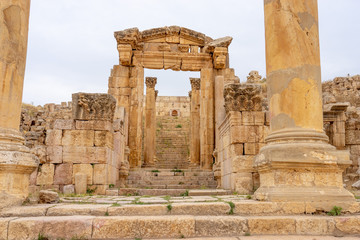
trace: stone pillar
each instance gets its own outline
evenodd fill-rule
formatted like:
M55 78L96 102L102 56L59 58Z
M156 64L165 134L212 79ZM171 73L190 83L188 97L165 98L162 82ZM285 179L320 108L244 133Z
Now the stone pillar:
M255 161L255 165L260 173L260 188L256 191L255 196L258 200L281 201L311 201L318 206L332 206L337 202L353 201L353 196L343 188L342 172L350 164L348 151L338 151L332 146L328 144L328 139L323 130L322 101L321 76L319 46L317 0L300 1L294 0L276 0L272 1L264 0L265 18L266 54L268 95L270 110L270 133L265 140L267 144L260 152Z
M199 166L200 164L200 78L190 78L191 87L192 89L191 91L190 110L190 163L194 166Z
M22 135L19 131L20 117L22 98L23 84L25 69L27 46L30 0L0 0L0 44L1 48L0 55L0 154L0 208L7 205L19 204L28 195L29 175L38 166L38 161L36 157L29 153L29 149L24 146L24 139Z
M206 68L201 70L201 84L200 101L200 167L203 169L212 169L213 162L214 140L214 69L210 68Z
M157 82L157 77L146 77L146 94L145 117L145 125L144 132L145 136L144 143L144 164L143 166L147 167L154 166L155 149L156 131L156 97L155 86Z

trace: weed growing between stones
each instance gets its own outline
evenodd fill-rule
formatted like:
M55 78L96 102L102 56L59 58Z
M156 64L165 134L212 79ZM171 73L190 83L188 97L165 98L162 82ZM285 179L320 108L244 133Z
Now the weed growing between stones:
M342 208L337 206L335 206L328 212L326 213L330 216L337 216L341 215Z
M39 233L38 236L37 240L48 240L50 239L41 233Z
M229 204L230 208L229 212L226 214L233 215L234 214L235 204L234 203L230 201L231 202L226 202Z
M184 193L180 194L180 196L189 196L189 191L187 189Z
M168 212L170 212L172 209L172 205L170 204L167 205Z

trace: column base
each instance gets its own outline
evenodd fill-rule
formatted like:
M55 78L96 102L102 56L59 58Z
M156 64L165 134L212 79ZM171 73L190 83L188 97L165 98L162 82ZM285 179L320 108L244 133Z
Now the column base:
M298 201L317 203L316 206L328 206L340 205L346 202L355 202L353 194L343 188L342 172L352 163L349 159L349 152L345 150L338 150L329 144L319 141L304 141L302 142L293 142L271 143L262 148L256 158L253 166L259 171L260 177L260 187L255 193L255 198L262 201L289 202L300 202Z
M35 170L38 165L38 160L36 156L30 153L28 148L21 144L24 140L20 133L16 130L0 129L0 208L5 206L16 205L20 203L28 196L29 176Z

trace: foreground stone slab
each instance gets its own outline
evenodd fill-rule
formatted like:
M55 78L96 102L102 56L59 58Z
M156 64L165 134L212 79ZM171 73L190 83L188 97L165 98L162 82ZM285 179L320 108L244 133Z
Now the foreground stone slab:
M170 214L166 206L167 205L163 205L156 204L152 205L129 205L118 207L110 207L108 210L109 215L112 216L133 216L140 215L144 216L149 215L155 216L153 215L165 215Z
M201 217L196 217L196 236L226 236L243 235L248 231L247 222L246 218L237 217L231 216L205 216Z
M8 232L8 240L17 240L38 239L39 233L46 237L53 239L60 238L65 238L70 239L75 237L80 238L90 239L92 231L92 223L93 217L83 216L73 216L69 217L44 217L22 218L11 221L9 225Z
M111 205L94 205L90 204L78 205L73 204L75 205L65 205L57 206L50 208L47 212L47 216L65 216L82 215L103 216L104 216L108 209Z
M47 211L50 207L54 207L56 205L50 204L43 204L45 205L26 206L22 206L14 207L3 209L0 212L0 217L20 217L18 216L26 217L45 216L45 215Z
M178 238L182 236L187 237L195 236L195 221L193 217L189 216L177 216L177 218L165 216L142 216L140 217L106 217L94 219L93 226L93 238L103 239L112 238L142 238L146 237L151 238L161 238L167 237Z

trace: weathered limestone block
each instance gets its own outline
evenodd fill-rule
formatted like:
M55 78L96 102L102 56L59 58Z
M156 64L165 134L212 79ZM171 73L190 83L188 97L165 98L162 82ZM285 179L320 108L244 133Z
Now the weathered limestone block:
M86 121L80 120L76 120L75 123L76 129L79 130L92 130L107 131L111 131L112 129L112 125L110 121L96 120L84 120Z
M249 74L249 76L247 76L247 83L252 83L257 84L261 83L262 77L263 76L259 75L258 71L251 71Z
M94 164L94 171L93 180L93 184L108 184L108 165L106 164Z
M65 185L63 188L63 194L71 194L75 193L75 189L73 184L69 185Z
M213 56L214 68L219 69L224 69L226 66L227 61L228 49L224 47L216 47L214 51Z
M253 165L252 167L254 156L250 155L241 155L239 156L232 156L232 171L236 173L243 172L253 172Z
M73 119L78 120L107 120L112 121L113 119L115 109L116 101L111 95L107 94L100 94L94 93L96 94L84 93L77 93L72 95L73 108Z
M88 147L94 146L94 130L65 130L63 131L62 144L64 146L90 146Z
M87 180L88 178L87 174L79 172L80 173L76 173L74 176L75 193L78 194L85 194L87 189L87 184L88 184Z
M54 181L54 164L44 164L39 167L38 174L36 182L37 185L52 185Z
M233 189L240 194L251 194L253 190L254 186L253 185L253 178L252 173L246 172L240 172L232 175L232 183L234 183Z
M263 218L257 217L259 218L249 219L248 222L249 231L253 234L271 235L272 234L276 235L279 234L295 234L296 232L295 225L296 227L295 220L295 219L283 217L277 217L276 219L263 217Z
M73 168L73 164L71 163L63 163L65 164L60 164L55 166L54 180L54 184L59 185L65 185L72 184Z
M106 163L111 162L112 156L112 150L106 147L86 147L68 146L64 146L63 149L63 162L66 163L66 162L73 163Z
M62 137L62 130L47 130L46 138L45 143L48 146L58 146L62 145L62 141L61 143Z
M41 190L39 193L39 203L41 204L48 203L46 204L55 203L59 202L59 196L57 192L45 190Z
M74 128L74 120L70 119L56 119L54 123L54 129L63 130L70 130Z
M113 133L112 133L108 131L95 131L95 138L94 145L97 147L107 147L111 149L114 147L114 137Z
M119 60L121 65L128 66L131 64L132 56L132 46L129 44L119 44L117 47L119 54Z
M46 159L48 163L62 163L63 159L62 155L62 151L63 147L61 146L47 146L46 149Z
M90 185L93 184L93 166L90 164L74 164L73 167L73 181L72 179L73 184L76 184L75 177L78 173L80 173L86 175L87 183L88 184ZM85 192L86 194L86 190L85 188ZM83 178L81 177L80 177L81 179ZM77 191L76 193L78 193ZM76 186L75 187L76 189Z
M265 113L261 111L250 111L252 112L247 111L243 111L242 114L242 125L254 125L263 126L265 122Z

